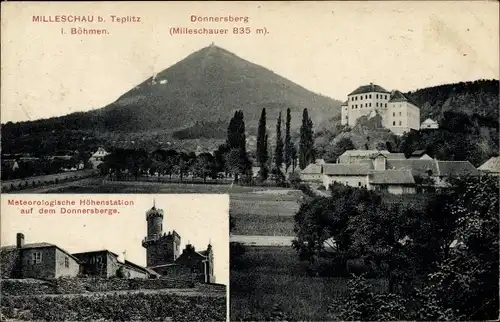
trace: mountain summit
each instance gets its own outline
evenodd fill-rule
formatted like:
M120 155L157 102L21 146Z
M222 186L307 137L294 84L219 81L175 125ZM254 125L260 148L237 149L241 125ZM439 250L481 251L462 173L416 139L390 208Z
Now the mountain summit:
M212 44L193 53L177 63L151 77L128 91L107 107L92 112L105 131L141 131L154 129L163 130L177 130L194 125L198 122L214 122L230 119L236 110L243 110L247 124L251 127L256 125L262 108L266 107L269 118L275 118L280 111L285 112L286 108L291 108L294 125L300 124L302 108L308 108L313 121L323 119L326 113L329 117L340 113L340 102L311 92L265 68L245 60L226 50Z

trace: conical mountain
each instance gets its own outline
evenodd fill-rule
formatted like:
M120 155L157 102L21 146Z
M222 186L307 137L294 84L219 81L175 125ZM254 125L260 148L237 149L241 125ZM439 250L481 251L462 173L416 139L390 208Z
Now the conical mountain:
M299 125L302 109L307 107L313 120L317 120L339 114L341 102L316 94L280 76L265 68L249 62L222 48L210 45L188 56L177 63L153 76L124 94L115 102L104 108L93 112L101 126L110 131L142 131L154 129L163 130L176 130L188 127L200 122L213 122L229 120L237 109L244 110L245 119L250 128L257 124L262 108L266 107L269 119L275 118L279 112L291 107L294 124Z

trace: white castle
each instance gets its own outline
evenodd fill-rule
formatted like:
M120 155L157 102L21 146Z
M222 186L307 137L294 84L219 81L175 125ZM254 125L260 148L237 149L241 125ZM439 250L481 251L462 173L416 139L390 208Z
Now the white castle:
M359 87L348 95L348 99L341 107L341 124L353 127L361 116L379 114L382 118L382 126L390 130L397 135L401 135L411 129L420 130L420 108L412 101L402 93L397 90L390 92L378 85L372 83L365 85Z

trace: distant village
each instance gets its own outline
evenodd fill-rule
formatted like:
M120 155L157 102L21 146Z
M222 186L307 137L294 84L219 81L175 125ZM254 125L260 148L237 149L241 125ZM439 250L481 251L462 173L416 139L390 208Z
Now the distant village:
M123 254L124 258L120 259L119 255L106 249L75 253L68 252L62 246L46 242L25 243L25 234L18 232L15 245L0 247L0 261L2 278L24 278L51 279L63 277L85 277L141 279L155 279L165 277L188 280L204 283L215 283L213 250L209 243L205 250L197 251L193 245L188 243L182 251L180 250L181 236L174 230L167 233L163 232L163 210L154 206L146 212L147 228L147 234L141 244L146 250L147 266L142 266L126 259L126 250Z

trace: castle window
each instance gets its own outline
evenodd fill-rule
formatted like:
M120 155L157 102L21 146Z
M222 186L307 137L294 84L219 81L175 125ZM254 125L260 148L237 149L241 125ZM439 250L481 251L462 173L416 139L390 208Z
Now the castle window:
M401 114L403 113L399 112L399 116L403 115Z
M371 101L369 104L370 108L372 105Z
M376 96L377 100L379 97L379 95L377 93Z
M378 104L380 103L376 102L376 107L380 106Z
M395 116L395 112L393 112L393 116Z
M400 127L402 124L402 122L400 120L399 123Z
M395 120L394 122L393 120L393 126L397 125L396 124Z
M361 187L362 183L360 182L358 182L358 186Z
M68 268L69 268L69 258L67 257L65 257L65 267Z
M42 259L42 255L41 252L35 252L33 253L32 254L32 258L33 264L36 264L41 263Z
M385 107L387 107L387 103L385 103Z
M369 96L370 100L372 97L371 93Z

